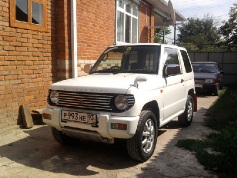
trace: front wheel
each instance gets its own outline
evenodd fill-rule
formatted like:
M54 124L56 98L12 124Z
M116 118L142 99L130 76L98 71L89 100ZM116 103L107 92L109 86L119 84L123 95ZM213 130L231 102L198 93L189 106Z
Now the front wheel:
M191 125L193 119L193 115L194 107L193 98L189 95L188 95L186 103L186 105L184 113L179 116L178 119L179 122L181 126L186 127L190 125Z
M129 156L133 159L138 161L143 162L147 161L152 155L155 149L156 144L157 140L157 123L155 115L151 111L147 110L145 110L141 112L137 128L135 135L131 138L127 140L127 149Z

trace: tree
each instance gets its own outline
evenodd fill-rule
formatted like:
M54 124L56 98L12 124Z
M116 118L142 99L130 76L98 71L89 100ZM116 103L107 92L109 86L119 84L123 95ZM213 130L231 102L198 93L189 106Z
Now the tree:
M215 27L213 18L209 17L204 17L203 19L195 18L191 18L189 19L185 22L178 26L178 31L179 29L180 34L178 34L178 44L185 47L190 51L217 51L218 46L217 45L220 41L220 36L216 27Z
M163 29L158 29L157 27L154 32L155 33L154 38L154 43L163 43ZM167 27L164 28L165 32L165 35L167 35L171 33L171 30ZM165 40L165 45L167 43Z
M224 21L223 25L220 28L220 34L224 35L223 36L222 46L226 48L226 50L231 51L236 51L237 49L237 4L233 4L234 6L230 8L229 16L229 20L228 21Z

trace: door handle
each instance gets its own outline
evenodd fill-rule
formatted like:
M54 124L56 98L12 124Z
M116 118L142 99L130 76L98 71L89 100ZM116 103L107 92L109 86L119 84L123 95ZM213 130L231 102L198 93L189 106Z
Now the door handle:
M185 80L181 79L181 83L185 82L183 81Z

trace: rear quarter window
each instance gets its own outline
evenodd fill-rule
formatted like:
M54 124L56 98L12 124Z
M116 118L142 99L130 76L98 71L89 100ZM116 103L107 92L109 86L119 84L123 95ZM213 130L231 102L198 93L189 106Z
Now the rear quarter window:
M183 50L180 50L182 57L182 59L184 63L186 73L188 73L192 72L192 68L191 65L187 52Z

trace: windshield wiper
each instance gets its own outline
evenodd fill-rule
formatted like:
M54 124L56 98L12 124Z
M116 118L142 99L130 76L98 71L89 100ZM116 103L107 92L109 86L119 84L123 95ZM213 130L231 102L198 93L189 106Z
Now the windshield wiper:
M90 74L97 73L113 73L119 71L118 69L104 69L102 70L94 71Z
M118 71L114 71L113 74L123 73L127 73L129 71L125 70L116 70Z

